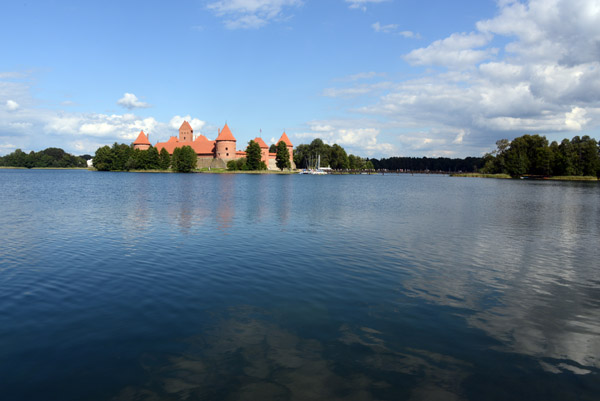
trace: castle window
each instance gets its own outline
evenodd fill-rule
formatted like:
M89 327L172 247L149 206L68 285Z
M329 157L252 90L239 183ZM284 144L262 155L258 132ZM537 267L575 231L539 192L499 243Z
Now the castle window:
M229 156L229 153L227 153L226 156Z
M228 147L226 147L226 152L228 149Z

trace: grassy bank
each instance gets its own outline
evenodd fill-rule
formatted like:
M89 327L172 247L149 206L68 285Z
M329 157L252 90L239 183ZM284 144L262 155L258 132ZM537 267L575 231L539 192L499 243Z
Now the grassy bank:
M546 178L544 178L548 180L565 181L598 181L598 178L593 176L555 176Z
M449 175L452 177L465 177L486 178L491 178L506 179L510 179L511 177L510 175L506 174L492 174L472 173L454 173Z
M212 170L204 169L195 170L195 172L203 173L216 174L251 174L282 175L297 174L297 171L292 170L291 172L286 170L282 171L278 170L238 170L232 171L225 169L210 169Z
M525 178L535 179L540 180L538 179L561 181L598 181L598 178L593 176L552 176L548 177L527 177ZM455 177L466 177L489 178L493 178L508 179L513 178L507 174L493 174L471 173L456 173L454 174L450 174L450 176Z

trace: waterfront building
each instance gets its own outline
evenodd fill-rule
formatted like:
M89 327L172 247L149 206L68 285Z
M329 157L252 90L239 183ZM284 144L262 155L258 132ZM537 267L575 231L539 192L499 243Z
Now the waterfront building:
M144 132L142 130L135 141L133 143L133 148L135 149L146 150L150 148L151 147L151 143L150 143L148 138Z
M198 168L226 168L227 162L231 160L246 157L246 152L237 150L237 140L226 123L222 129L218 130L218 134L216 139L211 141L205 136L200 134L194 138L193 130L190 124L185 120L179 129L179 136L172 136L165 142L158 142L155 146L159 152L164 148L172 155L174 150L179 147L188 146L192 147L197 154L198 160L197 164ZM268 170L276 170L276 153L269 152L269 148L262 138L258 137L253 140L258 143L261 149L261 159L267 166ZM147 137L142 131L136 140L133 144L134 148L144 149L151 147ZM296 168L293 162L293 146L285 131L277 142L284 141L288 148L292 168Z

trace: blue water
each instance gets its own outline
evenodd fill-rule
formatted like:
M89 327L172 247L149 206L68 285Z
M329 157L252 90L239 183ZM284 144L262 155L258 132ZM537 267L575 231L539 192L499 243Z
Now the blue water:
M598 183L537 182L420 175L352 176L294 176L106 173L85 171L0 170L0 400L596 400L600 399L600 189Z

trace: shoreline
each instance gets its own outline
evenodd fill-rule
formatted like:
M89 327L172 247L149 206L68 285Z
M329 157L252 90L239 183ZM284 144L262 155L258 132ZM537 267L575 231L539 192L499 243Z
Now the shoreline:
M90 168L86 167L33 167L29 168L25 167L0 166L0 169L9 169L30 170L90 170Z
M554 176L542 177L524 176L520 179L526 179L540 181L548 180L551 181L583 181L590 182L599 181L600 179L596 177L592 176ZM450 177L484 178L507 179L513 179L512 177L507 174L493 174L471 173L457 173L453 174L450 174ZM520 178L513 178L518 179Z

